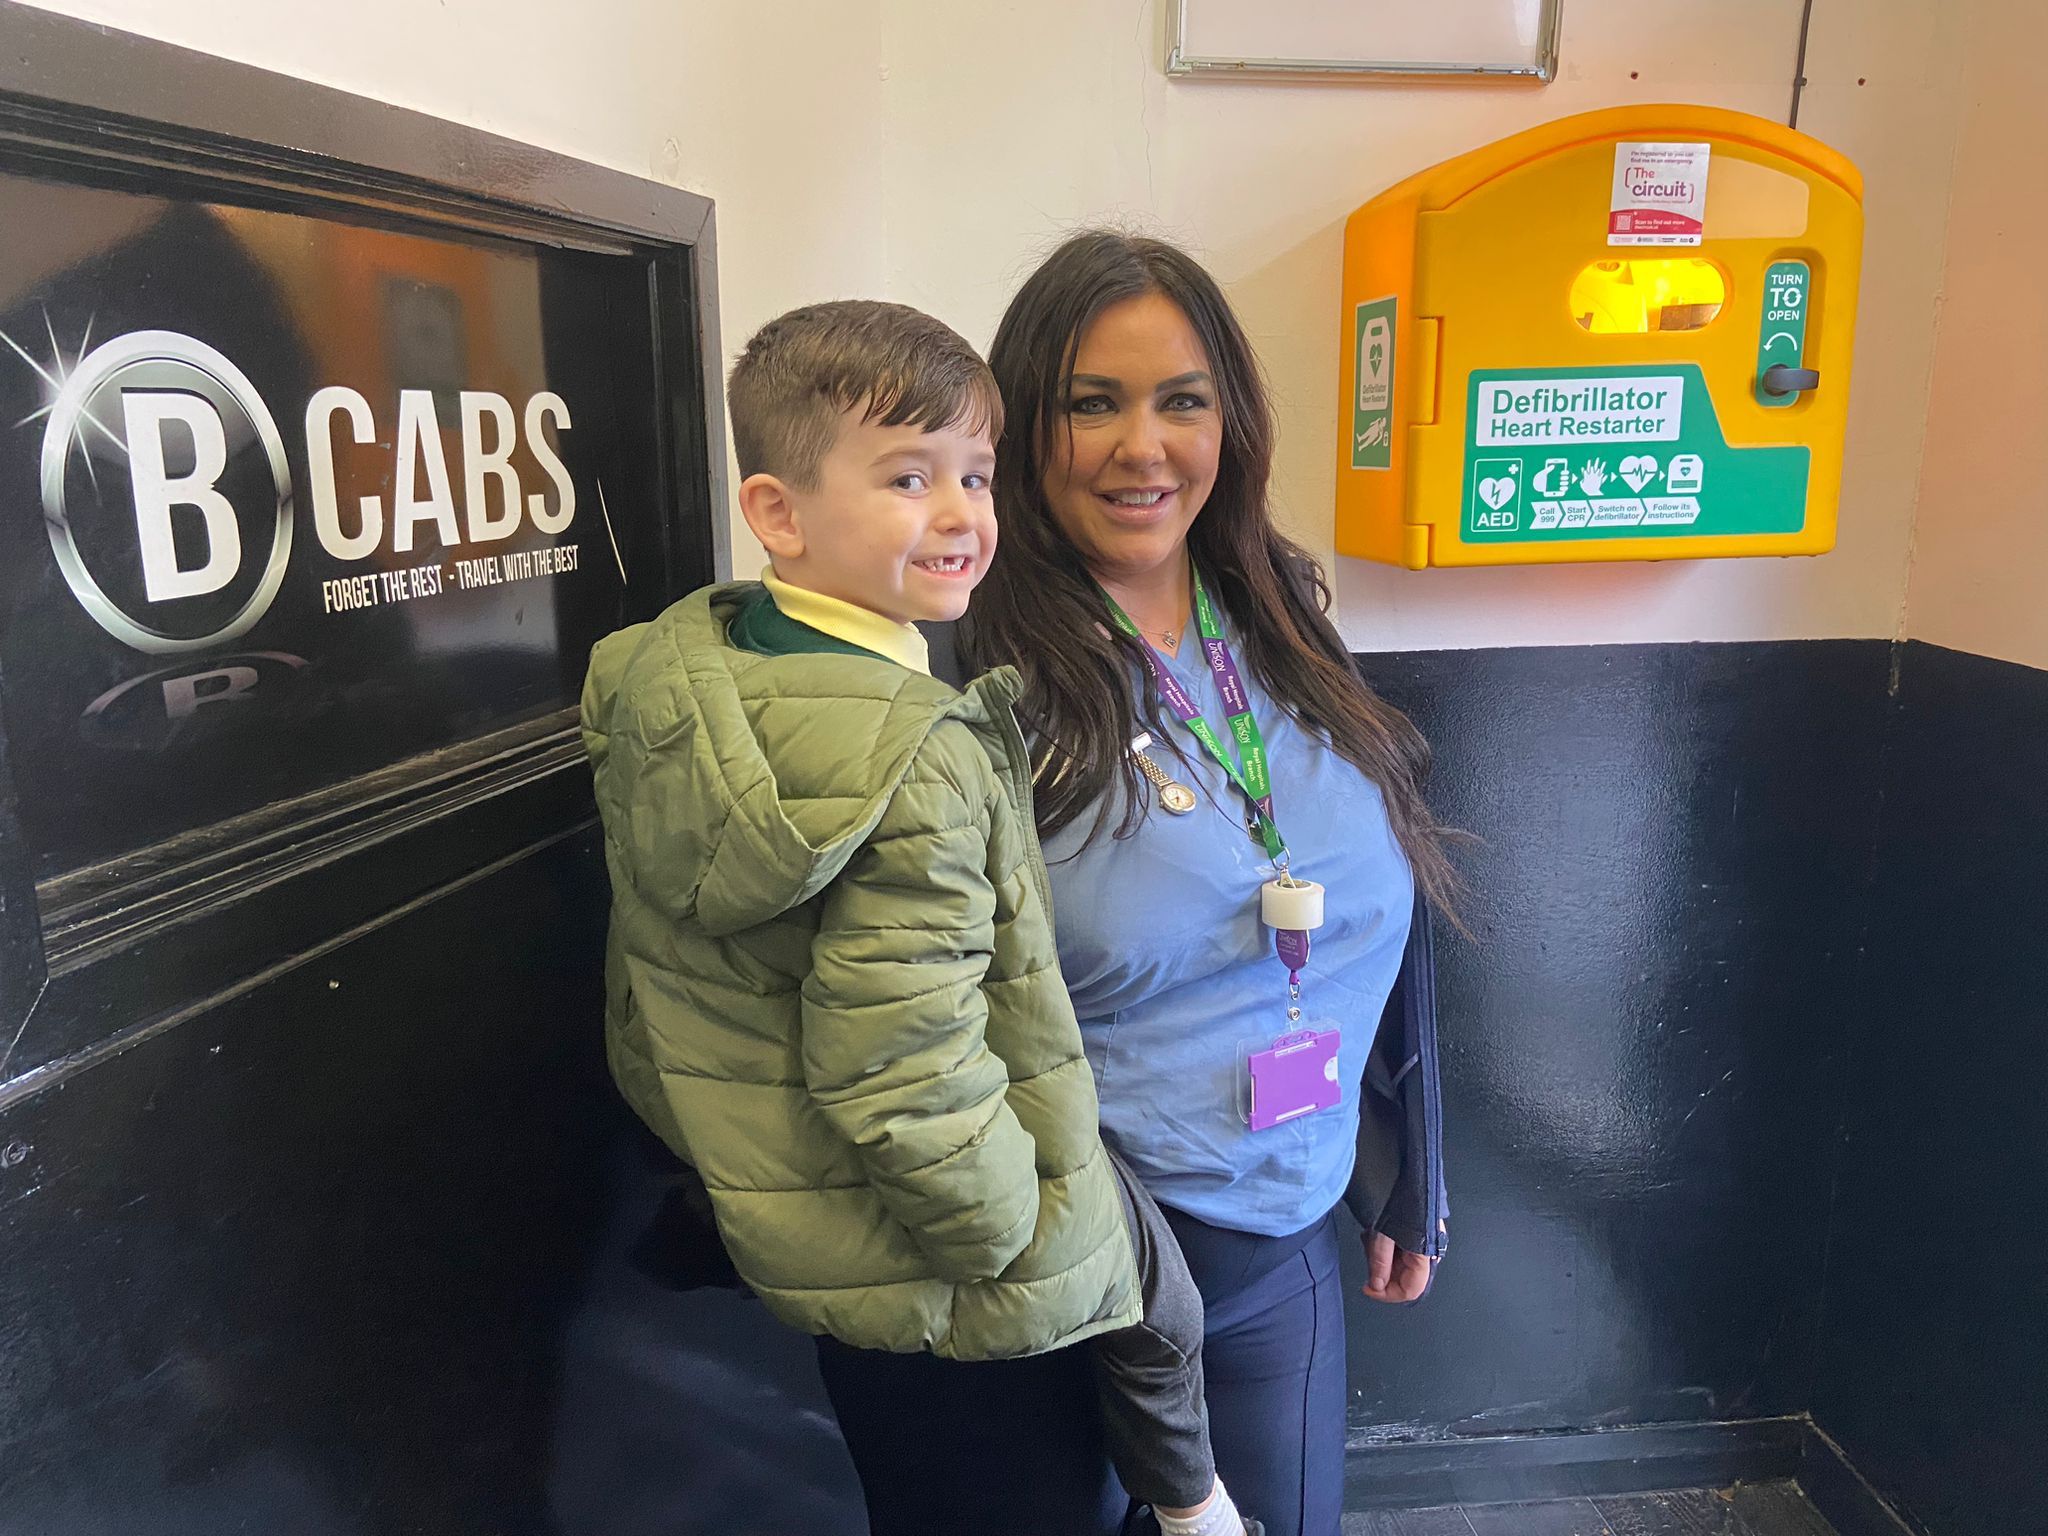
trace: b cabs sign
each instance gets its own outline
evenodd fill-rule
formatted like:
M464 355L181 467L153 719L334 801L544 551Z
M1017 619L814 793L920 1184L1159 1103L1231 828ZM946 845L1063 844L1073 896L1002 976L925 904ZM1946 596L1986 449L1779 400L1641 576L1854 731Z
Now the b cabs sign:
M1433 566L1819 554L1834 546L1862 237L1861 178L1851 162L1810 137L1764 119L1706 107L1662 106L1597 111L1533 129L1416 175L1357 209L1345 226L1337 552L1417 569Z

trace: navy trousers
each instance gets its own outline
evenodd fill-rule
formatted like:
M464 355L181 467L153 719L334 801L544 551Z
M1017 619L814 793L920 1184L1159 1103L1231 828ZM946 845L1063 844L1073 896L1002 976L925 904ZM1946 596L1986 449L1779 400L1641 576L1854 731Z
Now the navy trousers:
M1166 1213L1205 1303L1204 1365L1213 1444L1220 1476L1240 1511L1263 1522L1268 1536L1338 1536L1341 1520L1347 1396L1343 1284L1339 1271L1339 1224L1334 1214L1290 1237L1268 1238L1219 1229L1168 1208Z
M872 1536L956 1536L969 1529L995 1536L1119 1536L1129 1507L1105 1456L1091 1355L1086 1345L1020 1361L972 1363L858 1350L820 1338L820 1371L863 1486ZM1269 1536L1338 1536L1342 1493L1346 1387L1342 1290L1334 1216L1289 1237L1269 1238L1223 1230L1168 1209L1166 1213L1203 1298L1207 1315L1204 1354L1212 1439L1220 1474L1241 1511L1264 1522Z

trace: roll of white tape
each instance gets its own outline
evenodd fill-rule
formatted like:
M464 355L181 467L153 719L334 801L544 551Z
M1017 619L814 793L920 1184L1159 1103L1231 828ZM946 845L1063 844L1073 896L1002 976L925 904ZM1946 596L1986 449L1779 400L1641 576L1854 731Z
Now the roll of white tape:
M1262 919L1268 927L1284 930L1312 930L1320 927L1324 920L1324 887L1313 882L1282 883L1276 880L1263 884L1261 894Z

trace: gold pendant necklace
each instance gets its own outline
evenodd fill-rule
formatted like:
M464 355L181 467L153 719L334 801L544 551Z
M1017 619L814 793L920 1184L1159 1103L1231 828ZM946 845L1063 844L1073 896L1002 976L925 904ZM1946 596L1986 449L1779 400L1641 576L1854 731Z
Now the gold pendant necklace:
M1179 644L1193 618L1191 593L1180 602L1184 616L1179 624L1168 627L1152 627L1143 623L1138 615L1138 609L1150 606L1150 602L1138 603L1107 593L1106 587L1104 592L1120 605L1131 626L1147 644L1155 643L1169 653L1177 652Z

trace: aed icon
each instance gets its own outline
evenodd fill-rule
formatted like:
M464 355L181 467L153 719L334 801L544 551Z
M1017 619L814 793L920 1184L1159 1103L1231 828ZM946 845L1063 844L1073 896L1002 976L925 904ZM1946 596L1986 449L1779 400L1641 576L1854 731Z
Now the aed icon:
M1365 412L1386 410L1390 405L1391 326L1387 316L1368 316L1362 325L1358 363L1359 388L1357 409Z
M1520 460L1479 459L1474 462L1470 503L1472 529L1499 532L1519 528L1522 465Z

